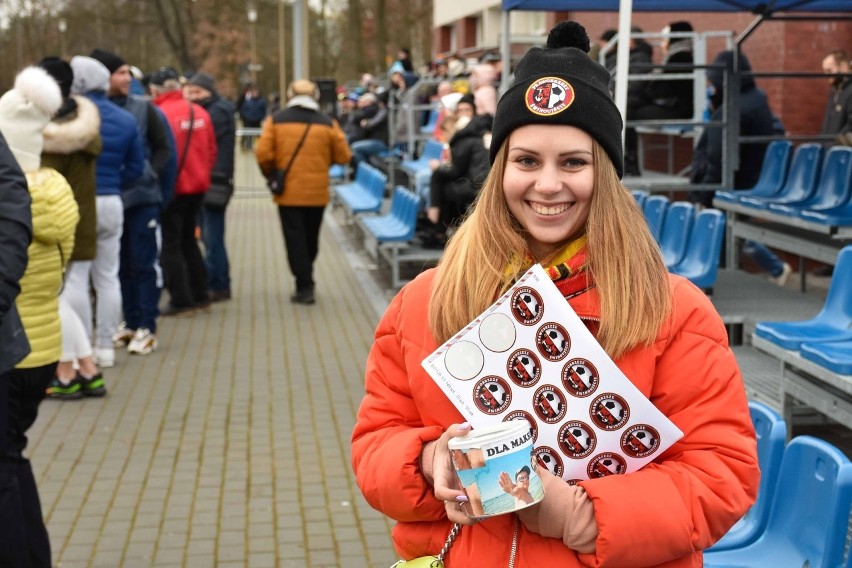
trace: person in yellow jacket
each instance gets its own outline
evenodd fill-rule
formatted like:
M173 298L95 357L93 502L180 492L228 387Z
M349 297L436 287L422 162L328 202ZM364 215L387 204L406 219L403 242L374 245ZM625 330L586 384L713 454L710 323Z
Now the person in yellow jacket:
M319 111L319 90L313 82L302 79L293 82L288 90L288 101L285 108L266 119L255 151L257 161L264 175L270 177L278 170L289 168L285 181L285 191L273 198L278 206L290 268L295 278L296 292L291 297L292 303L315 304L313 272L313 264L318 253L319 236L324 209L329 201L329 169L332 164L345 164L351 160L351 152L344 134L337 122Z
M16 302L31 351L8 375L8 405L0 410L4 431L0 448L0 484L5 488L17 486L17 496L4 501L0 532L12 531L19 535L17 557L9 562L0 560L3 566L51 567L50 544L42 516L38 494L30 463L23 453L27 443L26 432L36 419L39 405L45 396L45 389L53 377L62 350L58 298L62 285L63 271L73 251L75 229L80 215L72 191L66 180L54 169L41 167L40 156L43 146L43 130L62 103L61 92L56 82L42 68L28 67L16 77L14 87L0 98L0 132L5 137L12 154L26 177L31 199L33 238L27 250L28 260Z

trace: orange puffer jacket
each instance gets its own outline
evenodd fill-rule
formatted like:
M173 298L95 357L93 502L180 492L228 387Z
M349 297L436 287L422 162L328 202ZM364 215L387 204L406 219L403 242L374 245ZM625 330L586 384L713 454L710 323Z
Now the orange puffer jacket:
M632 350L615 363L645 395L684 432L684 437L641 471L580 482L593 502L599 531L593 554L580 554L564 546L560 539L544 538L521 527L516 568L561 567L701 567L703 550L713 544L743 515L755 499L759 478L755 436L749 415L743 383L722 322L706 296L684 278L670 276L674 311L651 346ZM370 505L398 522L392 534L396 549L406 559L439 552L450 529L443 503L435 498L418 467L422 445L439 437L447 426L464 419L419 364L437 347L428 329L428 308L434 268L407 285L394 299L379 324L366 368L366 395L360 408L352 438L352 461L358 484ZM513 515L504 515L463 527L447 558L448 567L506 567L513 533ZM568 300L572 307L594 332L600 309L595 289Z
M272 196L276 204L286 206L311 207L326 206L329 201L329 169L332 164L345 164L351 160L351 151L337 122L317 111L299 106L291 106L266 119L255 150L257 161L264 175L269 176L274 170L285 168L293 155L307 127L311 125L303 144L294 158L287 176L283 195Z

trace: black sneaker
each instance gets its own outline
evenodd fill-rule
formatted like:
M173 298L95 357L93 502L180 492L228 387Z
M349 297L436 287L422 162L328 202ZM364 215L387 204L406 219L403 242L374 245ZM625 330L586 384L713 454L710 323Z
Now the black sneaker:
M77 377L82 395L93 397L104 397L107 393L103 377L101 372L90 378L86 378L78 372Z
M160 311L160 316L166 317L181 316L187 316L192 315L195 310L195 306L182 306L178 307L171 304L168 304L165 309Z
M57 377L53 377L46 388L46 397L59 400L68 400L79 399L83 397L81 385L77 377L73 378L68 384L62 383Z
M313 290L305 290L301 291L298 291L291 296L291 302L294 303L301 304L310 305L315 303L315 298Z

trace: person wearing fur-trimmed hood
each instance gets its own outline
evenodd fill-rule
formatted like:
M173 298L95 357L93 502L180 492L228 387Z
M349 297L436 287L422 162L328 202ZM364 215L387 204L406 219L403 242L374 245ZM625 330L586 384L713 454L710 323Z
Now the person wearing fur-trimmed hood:
M63 271L73 251L75 229L79 216L72 190L65 179L56 170L42 166L40 158L43 144L43 130L62 103L61 93L55 81L40 67L28 67L17 76L13 88L0 97L0 130L26 177L31 199L33 238L29 246L27 267L20 281L21 292L15 301L31 348L30 354L16 365L3 388L8 390L7 404L0 413L5 423L0 424L0 493L17 486L17 496L4 495L0 502L4 512L0 519L0 535L18 535L17 549L10 558L4 550L0 550L0 566L51 567L50 546L30 462L22 453L27 443L26 432L34 422L47 385L53 377L61 351L61 332L59 320L58 295L62 285Z
M75 233L75 244L66 273L72 274L89 271L96 253L97 231L96 190L96 162L102 148L100 133L100 115L95 105L86 97L70 94L74 73L69 63L58 57L46 57L39 62L39 66L47 71L59 85L63 98L62 105L44 131L44 146L42 154L42 166L54 168L65 177L72 189L80 217ZM91 318L92 310L90 296L87 292L75 294L72 286L66 284L60 294L59 303L63 347L56 373L47 390L47 397L61 399L76 399L88 394L103 392L103 378L94 361L92 345L83 318Z

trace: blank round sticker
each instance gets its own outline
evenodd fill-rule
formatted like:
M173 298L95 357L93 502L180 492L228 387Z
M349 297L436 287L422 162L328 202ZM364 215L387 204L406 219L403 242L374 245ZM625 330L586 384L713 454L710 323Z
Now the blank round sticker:
M495 352L503 352L511 348L515 341L516 337L516 332L515 327L510 317L502 313L495 313L486 317L480 325L479 336L482 343L489 350Z
M450 347L445 356L445 364L448 371L455 378L461 380L470 380L477 376L483 368L484 362L484 357L482 351L476 344L466 341L459 341Z

